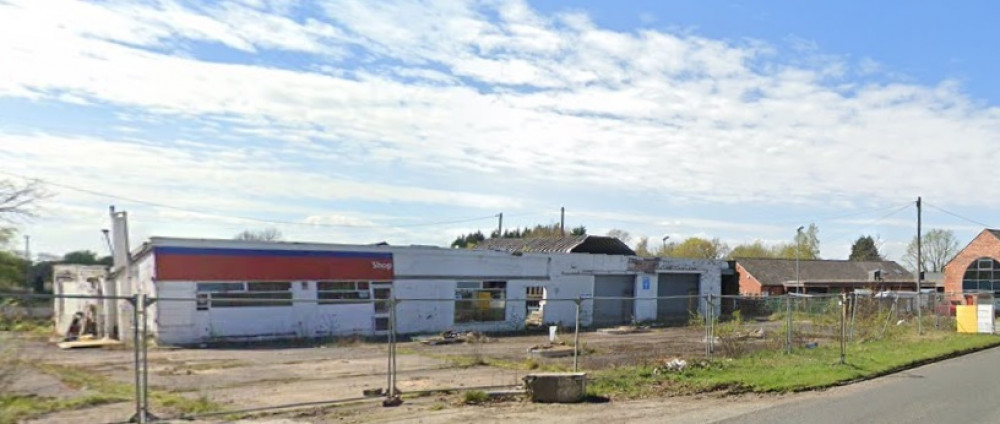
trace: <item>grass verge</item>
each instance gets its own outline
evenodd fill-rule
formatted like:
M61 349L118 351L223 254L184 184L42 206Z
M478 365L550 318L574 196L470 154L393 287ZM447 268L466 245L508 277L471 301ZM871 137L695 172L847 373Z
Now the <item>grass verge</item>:
M1000 345L1000 338L992 335L972 335L948 333L937 333L916 338L879 341L848 345L846 364L839 364L839 346L823 346L816 349L801 349L789 354L774 351L760 352L738 359L697 362L682 372L660 373L652 366L625 367L592 373L588 386L588 394L624 398L639 398L662 395L723 391L735 393L746 392L789 392L823 388L876 377L941 359L986 348Z

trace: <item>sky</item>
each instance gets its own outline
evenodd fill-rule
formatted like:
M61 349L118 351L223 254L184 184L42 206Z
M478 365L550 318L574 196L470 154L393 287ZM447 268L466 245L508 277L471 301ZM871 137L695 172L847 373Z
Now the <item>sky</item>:
M606 1L433 1L291 0L147 1L0 0L0 180L40 180L50 195L37 205L38 217L14 222L32 241L32 251L59 254L84 248L107 254L100 229L109 227L108 206L129 212L133 246L153 236L228 238L245 229L276 228L292 241L447 245L462 233L495 229L501 212L505 228L557 223L564 206L567 227L585 226L592 235L620 229L655 244L694 236L720 239L732 246L757 240L770 244L791 241L799 225L817 224L822 258L844 259L859 235L875 236L888 259L898 260L916 231L916 198L924 199L923 228L951 229L963 245L985 227L1000 227L1000 187L992 174L1000 157L1000 57L995 52L1000 30L992 21L1000 10L996 2Z

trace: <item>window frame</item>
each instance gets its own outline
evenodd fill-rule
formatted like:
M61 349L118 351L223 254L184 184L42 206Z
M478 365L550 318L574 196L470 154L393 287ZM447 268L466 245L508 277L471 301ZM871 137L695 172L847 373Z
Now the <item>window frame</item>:
M292 281L263 281L261 282L198 282L196 289L196 298L200 295L207 295L207 305L196 305L196 310L204 310L216 308L263 307L287 307L293 305ZM216 290L220 288L225 290Z
M509 286L507 281L487 280L483 281L461 281L456 283L453 319L455 324L497 323L507 321L507 290ZM488 297L481 296L488 293Z
M368 303L371 298L371 286L372 282L363 280L325 280L316 282L316 300L318 305L356 304L361 303Z
M968 293L989 293L1000 294L1000 261L991 257L984 256L976 259L967 266L963 274L962 283L962 291Z

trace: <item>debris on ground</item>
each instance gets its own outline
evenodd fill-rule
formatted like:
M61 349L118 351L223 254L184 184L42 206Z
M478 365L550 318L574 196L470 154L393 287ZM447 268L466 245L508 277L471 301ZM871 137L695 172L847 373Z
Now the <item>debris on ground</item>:
M647 326L623 325L616 327L611 328L607 328L596 330L600 333L618 335L640 333L649 332L650 328Z
M438 335L430 336L422 336L414 337L413 340L427 345L441 345L461 343L482 343L491 342L492 340L481 333L475 332L468 332L462 333L451 331L445 331Z
M657 375L668 372L681 372L688 368L689 363L685 360L680 358L674 358L666 362L661 366L654 368L653 373Z
M562 342L556 342L554 343L548 343L531 346L527 349L528 355L550 358L572 356L574 352L573 346L569 346Z

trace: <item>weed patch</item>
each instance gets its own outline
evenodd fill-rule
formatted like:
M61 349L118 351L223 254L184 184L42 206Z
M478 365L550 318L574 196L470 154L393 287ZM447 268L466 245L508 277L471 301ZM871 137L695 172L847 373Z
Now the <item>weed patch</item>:
M791 392L828 387L883 375L935 360L989 347L1000 345L1000 338L990 335L966 335L938 333L920 337L849 344L846 365L839 364L839 348L832 346L822 346L816 349L799 349L790 354L768 351L753 352L741 358L704 361L679 372L659 372L654 366L623 367L592 373L587 394L609 396L615 398L638 398L654 396L720 391L731 392Z

